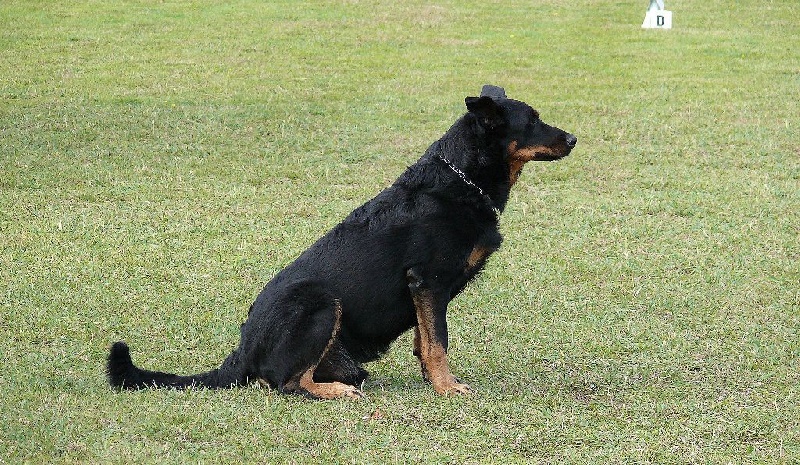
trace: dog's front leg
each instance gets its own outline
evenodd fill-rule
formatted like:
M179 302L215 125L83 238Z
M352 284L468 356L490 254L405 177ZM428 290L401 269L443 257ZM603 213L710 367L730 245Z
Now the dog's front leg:
M408 286L416 309L417 325L415 329L414 352L419 358L422 367L423 375L433 386L437 393L444 395L453 394L467 394L473 392L468 385L459 382L451 373L447 358L447 333L446 310L449 299L449 291L436 293L423 279L421 275L415 269L409 269L407 273Z
M415 326L414 328L413 351L413 355L417 357L420 363L422 375L425 381L429 381L429 378L426 366L422 359L421 352L421 338L420 333L419 326Z

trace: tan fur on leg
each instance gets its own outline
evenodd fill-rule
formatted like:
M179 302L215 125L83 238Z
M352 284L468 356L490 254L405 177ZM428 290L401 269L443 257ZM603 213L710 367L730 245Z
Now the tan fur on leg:
M416 309L418 325L415 334L415 350L418 349L419 357L423 369L423 373L432 384L437 393L444 395L453 394L466 394L474 392L468 385L461 383L451 374L447 358L447 354L442 344L435 339L434 333L433 310L433 300L430 291L420 290L413 298Z

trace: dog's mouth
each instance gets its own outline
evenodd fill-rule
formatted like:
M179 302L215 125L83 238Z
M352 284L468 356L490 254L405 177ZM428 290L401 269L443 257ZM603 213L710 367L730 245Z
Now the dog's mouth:
M522 172L522 168L527 162L534 161L555 161L568 156L575 146L578 139L571 135L567 135L563 142L555 146L528 146L519 148L515 140L508 146L509 180L511 187L517 182Z
M541 147L543 150L536 151L536 156L531 160L540 161L555 161L568 156L577 143L577 137L571 134L565 134L564 140L555 147Z
M554 146L546 146L532 147L534 154L531 160L536 161L555 161L568 156L577 143L577 137L568 133L564 133L562 139Z
M559 160L569 155L572 149L568 147L561 150L553 150L545 152L540 152L535 155L530 161L554 161Z
M550 146L531 146L520 148L513 147L514 143L509 149L510 159L520 161L524 163L531 161L556 161L569 155L573 147L566 144L560 144L554 147Z

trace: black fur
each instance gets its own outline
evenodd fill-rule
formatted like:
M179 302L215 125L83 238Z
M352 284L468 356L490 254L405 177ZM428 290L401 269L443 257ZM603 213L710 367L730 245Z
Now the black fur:
M482 96L466 98L468 112L461 118L389 187L354 211L275 276L257 296L242 327L239 345L217 369L188 377L139 369L132 363L128 346L119 341L112 346L107 365L108 382L113 386L127 389L200 386L222 389L259 380L282 391L306 393L296 385L301 374L310 368L315 382L340 382L358 387L368 375L360 364L378 359L398 336L419 324L412 293L422 282L439 300L438 308L444 308L480 270L488 257L503 241L498 229L498 216L505 208L511 186L516 181L519 152L512 154L510 148L546 147L532 159L550 160L566 156L575 145L576 137L541 122L536 111L524 103L506 98L503 88L484 85ZM436 337L446 350L447 335L444 309L435 316ZM336 322L337 304L341 309L341 322ZM333 330L340 323L339 333Z

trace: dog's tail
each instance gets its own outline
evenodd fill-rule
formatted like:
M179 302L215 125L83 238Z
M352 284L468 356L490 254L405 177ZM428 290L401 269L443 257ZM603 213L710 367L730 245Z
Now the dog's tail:
M182 389L194 386L215 389L235 387L247 383L247 378L236 365L237 352L232 353L220 368L208 372L186 376L146 370L136 367L132 361L129 348L124 342L117 342L112 345L108 358L106 372L109 384L115 388L132 390L159 387Z

